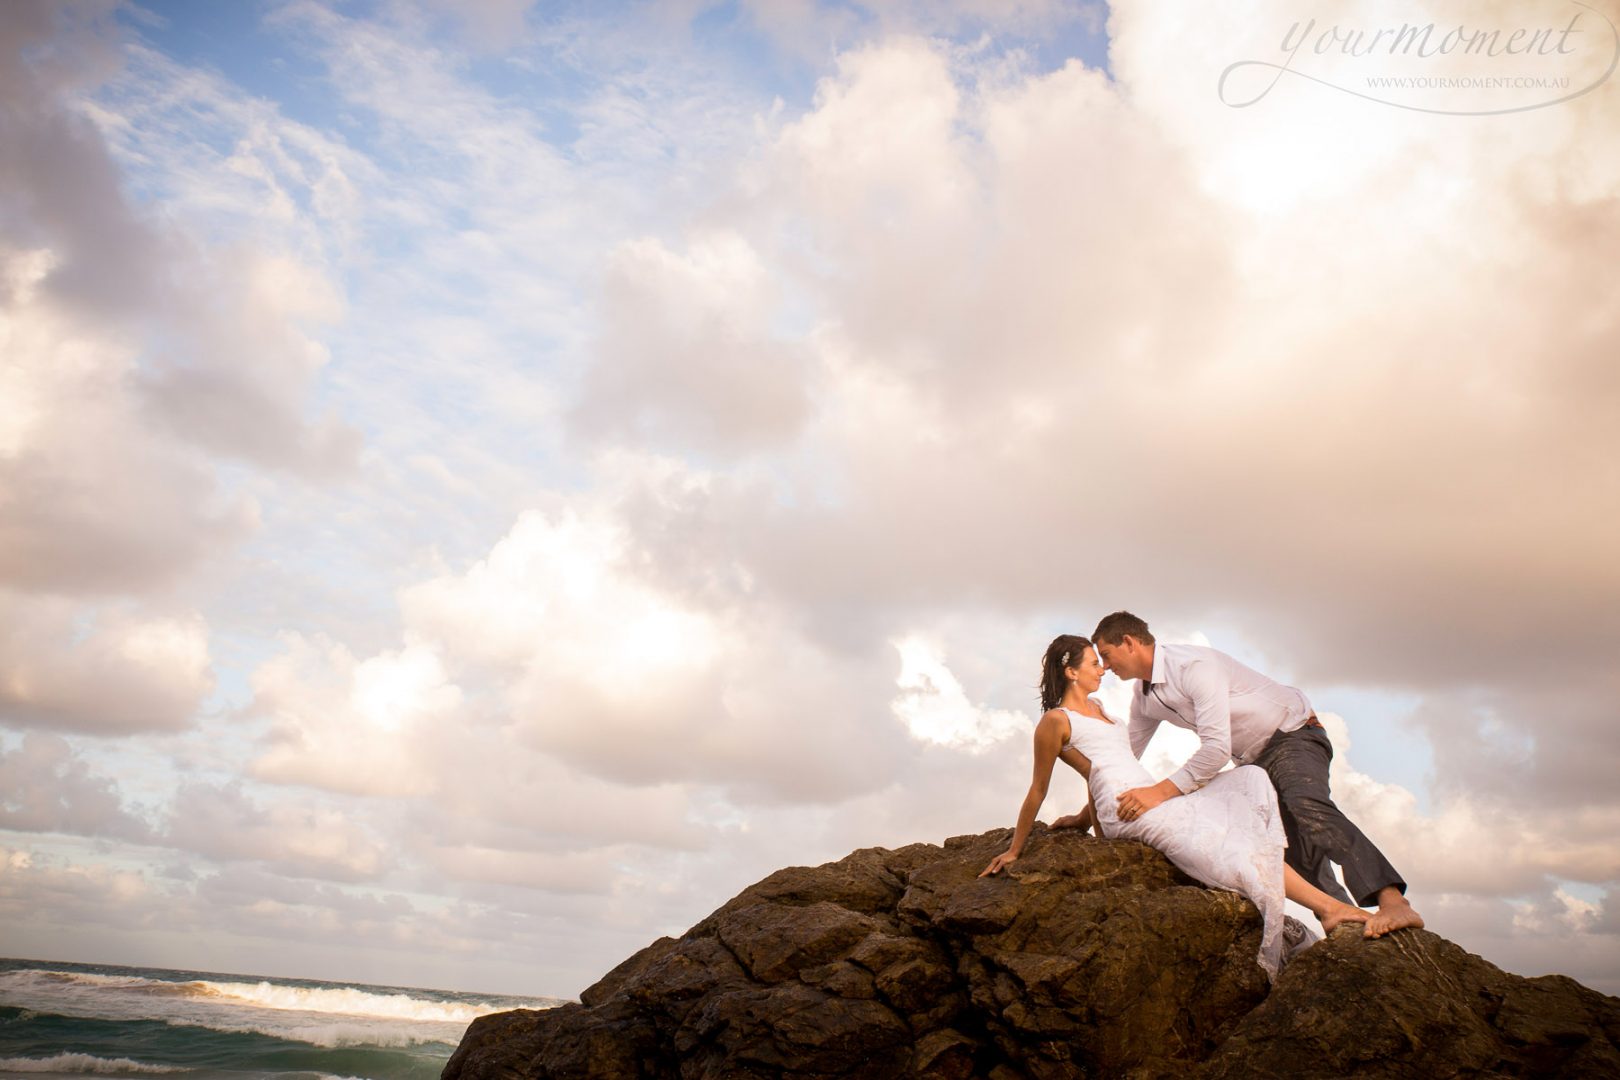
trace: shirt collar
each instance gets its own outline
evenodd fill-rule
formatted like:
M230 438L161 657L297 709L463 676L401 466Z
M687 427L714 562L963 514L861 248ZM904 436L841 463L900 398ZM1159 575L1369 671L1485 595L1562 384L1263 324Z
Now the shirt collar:
M1142 692L1146 694L1150 686L1163 682L1165 677L1165 656L1164 645L1154 644L1154 658L1150 675L1148 679L1143 681Z

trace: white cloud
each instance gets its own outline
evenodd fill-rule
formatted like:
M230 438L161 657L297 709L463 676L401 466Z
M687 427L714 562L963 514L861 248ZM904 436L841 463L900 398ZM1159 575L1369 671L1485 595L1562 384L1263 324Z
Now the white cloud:
M525 751L498 728L462 728L438 748L438 769L447 779L432 799L414 802L409 808L407 846L436 852L435 858L455 849L500 850L518 854L585 852L601 847L639 845L642 849L687 852L708 848L712 836L710 803L687 785L675 782L646 785L621 784L591 776L551 757ZM462 776L477 778L475 782L462 782Z
M48 913L53 920L105 921L117 912L151 904L154 890L144 873L107 864L66 864L43 859L28 850L4 850L4 858L0 860L0 908L13 923L27 922L31 913ZM131 922L139 926L140 919Z
M311 422L302 415L306 397L329 356L325 346L308 336L307 329L336 319L342 309L330 285L315 271L287 255L248 251L217 254L195 270L207 294L181 301L185 310L198 314L195 325L177 328L191 338L178 361L167 356L137 378L143 407L160 423L204 449L270 467L288 467L322 478L352 470L361 445L358 432L330 416Z
M166 881L147 871L123 867L101 859L68 860L24 849L0 849L0 908L7 947L13 949L23 929L58 942L77 955L86 941L109 947L117 934L142 933L151 941L178 943L189 939L236 951L242 938L278 941L281 954L302 955L305 965L322 952L343 955L348 969L363 971L377 964L376 949L465 954L481 947L475 928L481 917L477 909L455 906L422 907L401 894L352 892L336 886L299 882L245 867L234 867L191 883ZM270 973L285 969L282 962L259 957L259 970Z
M1169 81L1143 94L1076 65L1039 77L994 80L946 47L903 40L851 51L821 87L813 111L784 125L761 175L750 169L751 213L777 230L744 235L815 304L818 411L769 484L742 470L643 509L637 531L667 539L659 558L684 574L694 536L713 546L712 564L747 566L760 598L795 611L846 646L941 600L1033 615L1058 603L1224 618L1251 639L1282 643L1304 683L1366 683L1443 695L1484 692L1509 727L1537 718L1536 702L1513 696L1514 657L1535 653L1574 700L1538 736L1528 782L1562 799L1565 777L1614 766L1594 705L1613 691L1599 643L1620 582L1614 575L1615 519L1591 511L1614 501L1613 428L1599 423L1593 402L1611 399L1612 367L1595 363L1597 343L1616 341L1615 306L1592 292L1598 246L1573 239L1614 230L1613 214L1585 196L1592 176L1616 176L1614 156L1575 150L1602 125L1586 104L1527 131L1472 124L1408 156L1415 121L1356 113L1370 143L1342 141L1369 164L1332 192L1289 172L1299 198L1256 208L1212 175L1232 125L1278 152L1269 169L1338 128L1317 121L1365 104L1334 104L1311 116L1230 110L1200 127L1212 90L1197 73L1236 38L1186 39L1196 61L1177 67L1184 15L1132 11L1116 37L1123 79ZM1529 148L1581 157L1579 190L1560 195L1538 181ZM1392 229L1372 234L1338 206L1377 205ZM1086 570L1083 585L1058 584L1068 569ZM1234 27L1254 11L1218 18Z
M253 503L220 492L207 468L144 424L141 407L126 385L139 351L135 343L65 309L44 294L44 282L59 259L49 248L18 250L0 238L0 270L6 285L0 292L7 316L0 328L8 363L0 371L0 506L0 580L13 587L74 593L136 589L168 582L215 551L239 540L257 522Z
M209 762L177 801L237 827L171 826L196 888L35 858L23 898L94 926L121 887L144 926L208 925L210 932L490 956L510 942L587 980L665 924L689 920L778 864L1009 823L1027 779L1034 655L1049 636L1126 605L1165 627L1214 624L1289 662L1299 683L1420 692L1437 775L1425 802L1339 762L1337 796L1409 874L1432 926L1513 965L1561 964L1611 980L1618 963L1582 890L1617 880L1609 627L1616 599L1615 318L1612 105L1603 93L1519 119L1421 119L1292 84L1245 111L1220 105L1213 82L1230 59L1269 47L1286 5L1115 7L1112 76L1075 63L1041 74L1018 48L1097 12L1068 5L749 5L744 15L819 83L811 106L779 101L740 57L706 52L689 4L626 18L538 17L499 1L450 14L390 6L366 18L305 1L275 9L267 27L292 54L328 65L331 114L294 124L270 102L148 50L72 32L0 69L18 101L3 167L5 350L23 361L0 369L0 573L13 629L0 637L8 706L80 732L183 728L218 669L223 694L255 698L232 724L139 741L144 756ZM17 818L85 832L117 819L99 784L112 745L92 770L68 763L38 778ZM314 493L287 475L322 478L353 461L352 421L369 439L346 489ZM501 53L498 87L443 28L465 15L464 33ZM301 874L422 889L431 900L310 887ZM9 4L3 16L43 43L55 17L46 6ZM1162 776L1187 756L1189 735L1167 731L1146 758ZM1064 776L1047 814L1075 810L1079 782ZM542 70L557 96L507 92Z
M0 197L13 210L0 243L24 331L14 343L26 371L49 372L64 350L88 353L85 342L100 343L97 371L76 365L80 381L89 373L104 409L131 429L101 443L113 469L122 455L135 462L161 455L163 426L209 451L320 475L345 468L357 450L356 434L330 417L311 423L302 415L313 374L326 361L323 347L304 332L339 311L330 286L268 229L259 230L252 243L206 244L197 206L175 200L161 217L136 208L123 190L126 179L108 147L108 137L127 136L133 120L105 101L88 108L80 99L88 84L118 73L102 62L76 71L63 62L98 41L96 26L78 27L68 12L48 9L48 15L7 45L2 62L25 107L8 113L8 141L22 148L4 174ZM257 202L238 201L247 231L263 220L289 217L284 198L262 212ZM35 409L34 425L43 441L55 425L72 426L75 418ZM145 143L120 148L139 162L162 148L149 127ZM59 18L64 25L49 47L30 51L27 44ZM203 79L181 87L186 105L208 96L209 84ZM245 155L216 163L215 176L242 173ZM160 419L158 426L140 423L148 415ZM56 404L40 393L35 404Z
M198 613L157 614L115 604L91 607L58 598L34 597L0 589L0 719L10 725L102 734L181 730L188 727L214 683L206 623Z
M604 330L571 423L582 441L628 441L647 446L725 453L790 442L808 414L807 359L802 345L777 338L770 326L778 304L773 279L749 243L733 232L695 237L684 255L675 252L649 237L622 245L609 262L601 318Z
M463 30L469 43L476 49L499 52L521 43L526 31L526 18L536 0L434 0L428 0L429 6L442 10Z
M1022 714L1006 710L981 708L971 702L935 646L920 638L912 637L894 642L901 659L901 669L895 683L899 691L891 706L894 713L907 727L914 738L944 746L979 752L1017 733L1029 731L1029 721Z
M517 852L501 849L460 846L433 850L426 855L432 868L458 882L479 882L517 886L551 892L598 894L608 892L620 875L618 864L623 855L610 849L571 853L539 852Z
M14 751L0 753L0 828L25 832L49 832L144 841L152 832L141 816L126 807L112 778L93 773L88 765L76 756L70 743L58 736L29 732Z
M701 602L647 582L626 530L607 510L589 509L553 517L526 513L490 554L463 574L441 577L404 592L406 636L443 651L451 667L478 666L502 679L499 707L523 743L607 779L640 784L685 780L733 785L753 798L835 799L870 786L896 747L896 730L880 710L861 704L861 688L876 677L875 663L863 662L853 670L799 635L793 626L739 597L727 603ZM856 742L869 748L857 761L846 750Z
M522 670L541 649L556 654L559 665L597 683L610 684L627 669L647 670L648 679L675 679L688 664L703 666L717 654L719 628L712 619L685 611L653 591L637 585L618 563L625 555L626 537L612 521L566 512L556 520L532 511L521 517L487 555L462 574L442 576L411 587L401 596L402 607L411 632L443 649L455 648L469 661L507 671ZM635 692L637 679L625 678L626 692Z
M311 798L284 798L261 804L235 784L220 786L192 781L179 788L169 809L169 821L162 841L168 845L224 862L257 861L280 874L340 881L365 881L380 878L387 868L387 853L379 839L337 807L321 805Z
M1572 922L1566 893L1551 888L1531 897L1508 900L1457 893L1425 899L1422 909L1427 924L1439 933L1506 970L1526 975L1563 974L1609 995L1620 989L1620 935L1586 928L1585 920L1578 915Z
M307 640L296 634L285 637L286 651L259 668L253 675L254 708L273 720L263 753L252 763L252 774L280 784L304 784L339 792L391 796L430 793L442 783L429 757L419 756L412 738L454 717L462 696L458 687L446 680L436 654L418 645L358 661L344 646L321 640Z
M1557 879L1602 883L1620 879L1620 849L1612 840L1620 826L1620 808L1595 801L1583 810L1552 810L1520 800L1492 798L1492 793L1462 791L1442 792L1430 813L1420 813L1415 795L1399 785L1383 783L1354 769L1350 763L1351 735L1344 719L1326 711L1320 714L1336 749L1329 782L1339 805L1408 877L1414 896L1441 894L1510 897L1547 891Z

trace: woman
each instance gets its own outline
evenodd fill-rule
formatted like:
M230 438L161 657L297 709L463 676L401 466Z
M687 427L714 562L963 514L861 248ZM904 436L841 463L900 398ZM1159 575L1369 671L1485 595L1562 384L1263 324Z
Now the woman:
M1155 782L1131 751L1126 725L1115 721L1093 698L1104 671L1088 638L1064 634L1053 641L1043 658L1042 705L1045 711L1034 732L1034 774L1008 851L995 857L980 877L996 873L1019 858L1046 794L1055 760L1061 759L1088 779L1088 806L1078 814L1059 819L1053 826L1087 828L1095 821L1102 836L1143 841L1160 850L1184 872L1210 886L1240 892L1258 905L1264 922L1259 962L1270 978L1276 976L1284 951L1284 896L1311 910L1329 932L1342 921L1365 921L1370 914L1324 894L1283 863L1286 841L1272 784L1262 769L1249 765L1222 772L1200 790L1168 800L1132 821L1121 821L1116 810L1120 793Z

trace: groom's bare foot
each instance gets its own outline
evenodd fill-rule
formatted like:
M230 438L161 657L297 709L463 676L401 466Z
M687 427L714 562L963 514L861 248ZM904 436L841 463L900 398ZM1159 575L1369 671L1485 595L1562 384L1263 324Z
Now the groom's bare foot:
M1365 910L1339 902L1334 902L1333 906L1318 914L1325 936L1330 936L1339 925L1346 922L1367 922L1374 916Z
M1387 900L1382 899L1378 909L1367 922L1364 933L1367 938L1380 937L1397 930L1409 928L1420 928L1424 926L1422 918L1404 897L1397 894L1394 898Z

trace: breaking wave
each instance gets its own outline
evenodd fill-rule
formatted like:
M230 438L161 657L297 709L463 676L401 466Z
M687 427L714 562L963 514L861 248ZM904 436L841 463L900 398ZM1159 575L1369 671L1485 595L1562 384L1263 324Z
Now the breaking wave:
M467 1004L422 999L403 994L381 994L350 988L312 988L278 985L263 981L256 984L195 981L181 985L200 995L226 1001L239 1001L259 1007L277 1010L314 1012L420 1021L467 1023L481 1015L521 1006L515 1003Z
M458 1042L468 1023L480 1016L513 1008L547 1007L558 1002L548 999L506 999L493 996L411 990L406 988L325 984L299 980L249 980L182 972L68 970L27 965L0 971L0 1005L47 1015L125 1022L154 1021L174 1027L270 1037L322 1048L366 1047L405 1048L442 1045L445 1053ZM11 1072L54 1070L39 1065L11 1067Z
M60 1053L47 1058L0 1058L0 1070L22 1073L125 1074L168 1074L188 1071L180 1067L142 1063L128 1058L109 1059L81 1053Z

